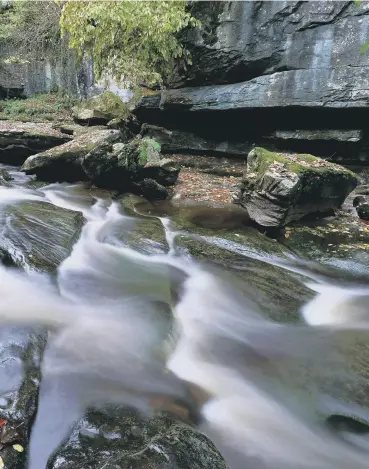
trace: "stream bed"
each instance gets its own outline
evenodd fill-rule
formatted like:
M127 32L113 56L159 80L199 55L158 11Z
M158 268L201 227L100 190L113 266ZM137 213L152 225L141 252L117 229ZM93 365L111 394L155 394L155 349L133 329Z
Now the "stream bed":
M367 320L369 294L366 255L363 251L334 253L333 245L342 243L339 235L321 247L316 228L310 226L310 237L301 227L292 243L288 236L280 240L271 239L250 226L216 227L198 226L189 220L187 210L152 205L133 195L115 197L107 191L88 188L82 184L44 184L24 175L15 168L4 166L13 179L0 187L0 254L3 266L0 270L0 323L4 323L0 330L0 454L7 468L62 469L225 469L228 462L230 469L363 468L367 465L369 418ZM337 425L329 426L331 415L339 416ZM26 448L24 452L14 450L14 443ZM194 389L202 390L200 399Z

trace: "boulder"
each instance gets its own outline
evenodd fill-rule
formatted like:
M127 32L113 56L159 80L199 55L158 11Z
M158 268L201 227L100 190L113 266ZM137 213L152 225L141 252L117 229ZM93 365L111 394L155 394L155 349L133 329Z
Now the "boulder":
M53 128L51 124L47 123L26 123L20 122L0 121L0 162L17 166L22 164L28 156L63 144L70 141L70 137Z
M72 108L72 116L75 121L81 124L90 125L95 125L106 124L114 119L120 119L128 117L129 112L127 104L123 103L120 97L110 91L105 91L104 93L90 98L80 103Z
M146 137L144 138L137 138L127 143L103 142L97 146L82 159L82 167L89 180L91 180L96 186L116 190L120 192L128 192L132 190L140 192L145 192L161 194L168 193L162 186L174 185L178 177L179 169L175 163L167 159L162 159L160 152L160 145L154 140Z
M86 175L82 168L81 163L82 158L99 144L106 140L116 140L120 138L120 132L113 130L97 130L91 129L91 131L82 133L77 136L72 141L41 153L30 156L24 163L21 170L29 174L34 174L40 179L53 182L56 181L60 182L64 181L71 182L86 180Z
M251 219L261 226L270 227L280 227L311 214L324 214L340 207L348 195L359 183L358 179L354 173L340 166L310 155L285 154L270 152L262 148L255 148L248 154L247 169L238 190L237 198L243 207L247 209Z

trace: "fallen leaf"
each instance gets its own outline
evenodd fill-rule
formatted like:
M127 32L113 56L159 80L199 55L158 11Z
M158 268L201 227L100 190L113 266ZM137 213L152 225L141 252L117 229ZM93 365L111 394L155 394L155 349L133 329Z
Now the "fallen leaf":
M23 446L22 446L19 444L15 444L14 446L13 444L13 449L14 449L18 452L23 452L24 450Z
M0 469L3 469L5 465L4 466L4 462L1 456L0 457Z
M7 424L8 422L8 421L4 419L0 419L0 428L1 428Z

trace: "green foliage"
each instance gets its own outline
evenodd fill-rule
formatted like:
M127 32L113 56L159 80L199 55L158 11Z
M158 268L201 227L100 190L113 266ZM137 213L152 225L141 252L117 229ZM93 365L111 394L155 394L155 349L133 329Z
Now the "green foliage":
M63 33L68 33L71 47L75 49L79 58L87 51L94 60L95 70L98 78L110 75L127 85L134 85L144 81L150 85L162 83L163 77L168 77L172 71L176 60L190 61L189 53L182 46L176 36L184 28L198 23L186 10L186 1L167 1L163 0L151 1L79 1L67 0L62 3L61 25Z
M62 95L59 93L39 93L27 99L12 99L0 101L0 119L22 121L44 122L47 121L59 121L66 122L71 121L71 116L70 109L75 104L75 100L67 96Z
M149 138L144 138L139 141L139 162L138 160L140 166L144 166L148 161L152 162L160 159L161 146L156 140Z
M31 1L27 0L18 0L5 3L0 9L0 40L9 45L16 53L7 58L7 63L26 63L27 61L44 59L47 54L50 58L57 54L57 48L61 45L60 22L61 7L53 0L42 1L36 0Z
M360 8L361 4L361 0L354 0L355 5L359 8Z

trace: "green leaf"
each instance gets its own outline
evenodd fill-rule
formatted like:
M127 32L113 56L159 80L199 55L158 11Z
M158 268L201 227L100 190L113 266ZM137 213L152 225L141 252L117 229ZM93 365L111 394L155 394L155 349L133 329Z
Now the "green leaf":
M362 54L366 53L367 49L368 51L369 45L369 41L367 41L361 46L360 50L360 54Z
M355 5L359 8L360 8L361 4L361 0L354 0Z
M132 1L115 1L109 2L109 9L104 1L89 1L77 2L73 0L66 0L60 3L62 9L60 21L62 31L68 34L71 47L75 49L78 57L82 57L86 53L93 58L97 78L112 77L128 86L144 82L149 85L162 83L164 77L171 73L178 58L182 56L185 63L190 56L183 56L183 47L178 38L178 34L183 28L195 26L199 26L199 22L193 19L186 8L187 1L158 0L154 2ZM96 27L91 25L92 18Z

